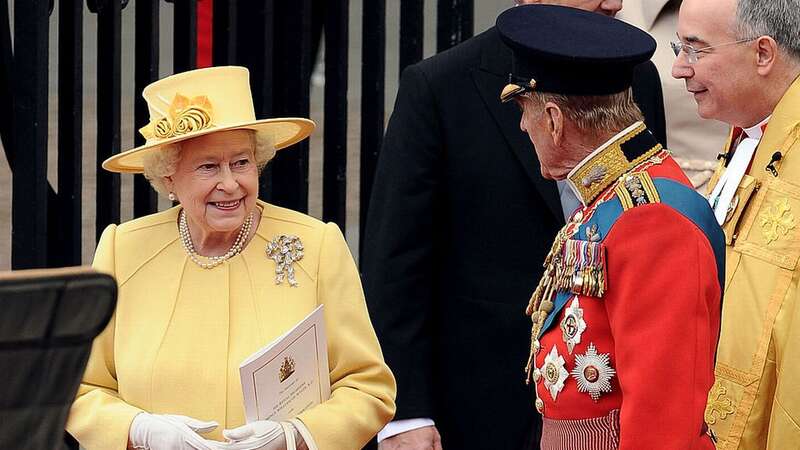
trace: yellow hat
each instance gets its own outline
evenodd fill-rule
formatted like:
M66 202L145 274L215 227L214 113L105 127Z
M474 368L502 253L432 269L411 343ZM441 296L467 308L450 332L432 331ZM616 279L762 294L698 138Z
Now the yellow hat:
M142 93L150 112L150 122L138 131L148 140L144 145L113 156L103 162L102 167L108 171L126 173L143 173L143 157L150 152L157 151L164 146L215 132L236 129L250 129L266 137L277 150L287 147L308 137L315 128L314 122L304 118L279 118L256 120L249 80L249 70L243 67L229 66L200 69L184 72L159 80L147 86Z

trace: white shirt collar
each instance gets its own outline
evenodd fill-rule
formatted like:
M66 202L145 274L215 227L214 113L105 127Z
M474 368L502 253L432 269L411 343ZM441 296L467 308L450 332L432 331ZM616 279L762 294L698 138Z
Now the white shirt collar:
M747 137L755 139L760 140L763 134L762 127L768 123L772 116L770 115L757 124L751 127L747 128L743 128L744 133Z

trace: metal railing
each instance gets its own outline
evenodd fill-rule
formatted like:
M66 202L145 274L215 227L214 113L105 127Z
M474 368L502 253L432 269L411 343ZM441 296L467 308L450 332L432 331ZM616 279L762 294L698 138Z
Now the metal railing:
M54 0L17 0L10 18L8 0L0 0L0 136L13 177L11 266L16 269L73 265L81 263L83 209L81 198L84 142L97 140L94 236L98 237L107 224L120 222L120 204L132 201L134 217L157 211L157 197L143 176L134 176L132 198L121 199L120 176L100 169L100 162L121 150L121 52L121 14L128 0L58 0L57 18L52 13ZM313 39L324 26L325 61L322 218L345 228L348 142L348 70L361 71L360 154L360 227L363 231L376 163L384 132L386 75L386 0L364 0L360 23L351 23L350 0L215 0L213 6L213 65L237 64L249 67L257 117L309 116L312 67L320 44ZM173 68L176 73L194 68L197 52L197 0L172 0L175 15L171 35L160 35L158 25L166 0L135 0L134 86L135 96L133 126L148 122L148 108L139 94L145 86L158 78L160 40L171 39L174 46ZM279 152L261 177L261 197L270 202L306 213L308 209L309 145L307 140L290 152ZM437 50L442 51L470 37L473 31L473 0L437 0ZM424 0L400 0L400 70L423 57ZM86 117L81 99L84 95L84 8L97 15L97 66L96 117ZM47 180L48 130L48 98L58 96L58 184L52 187ZM58 92L49 92L48 85L50 22L58 21ZM362 58L360 68L348 67L349 28L360 25L362 33ZM86 136L84 126L87 120L97 120L97 135ZM145 143L137 133L134 145Z

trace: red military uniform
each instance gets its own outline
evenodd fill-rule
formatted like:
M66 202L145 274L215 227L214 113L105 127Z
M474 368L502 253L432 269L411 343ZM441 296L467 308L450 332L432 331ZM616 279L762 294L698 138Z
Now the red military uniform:
M547 260L545 274L528 307L534 324L528 372L536 387L536 408L543 414L542 450L637 449L714 449L703 419L707 394L714 381L714 356L719 332L724 261L724 238L706 201L692 190L691 185L667 151L662 149L642 123L635 124L589 155L567 178L583 203L560 233Z
M629 126L584 158L565 177L582 204L559 233L544 264L545 272L527 307L533 323L527 375L535 384L536 408L543 415L541 450L711 450L714 446L704 421L705 400L714 381L715 350L719 334L725 251L724 236L706 200L696 193L669 153L659 144L641 121ZM625 103L637 65L649 60L657 43L641 30L600 14L554 5L533 4L507 10L497 19L497 30L514 55L514 70L500 96L506 102L525 94L531 101L519 100L524 112L521 124L534 142L546 173L557 175L568 161L552 162L568 146L594 141L594 135L602 133L597 117L574 118L565 106L575 99L580 116L591 116L588 108L605 100ZM598 109L598 117L616 116Z

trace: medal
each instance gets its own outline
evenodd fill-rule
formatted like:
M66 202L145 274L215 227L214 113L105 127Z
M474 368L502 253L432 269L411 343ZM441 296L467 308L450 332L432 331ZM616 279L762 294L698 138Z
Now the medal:
M590 343L586 353L582 355L576 355L575 366L571 373L572 377L576 380L579 392L588 393L596 403L602 393L609 393L613 390L610 381L616 372L610 365L610 357L608 353L598 354L593 343Z
M565 382L569 375L564 366L565 362L564 358L558 354L556 347L554 345L551 350L545 357L542 372L544 379L544 385L555 402L559 393L563 390Z
M580 306L578 296L575 296L572 301L569 307L566 308L563 320L561 322L560 326L562 333L562 338L566 345L570 354L573 352L575 345L581 342L582 333L586 330L587 326L583 318L583 310Z

